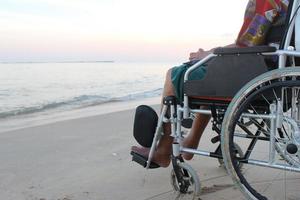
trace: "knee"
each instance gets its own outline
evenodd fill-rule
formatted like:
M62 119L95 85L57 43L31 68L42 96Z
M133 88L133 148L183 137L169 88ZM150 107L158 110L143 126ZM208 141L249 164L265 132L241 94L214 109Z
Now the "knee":
M171 68L167 70L166 75L166 80L170 80L172 71L172 68Z

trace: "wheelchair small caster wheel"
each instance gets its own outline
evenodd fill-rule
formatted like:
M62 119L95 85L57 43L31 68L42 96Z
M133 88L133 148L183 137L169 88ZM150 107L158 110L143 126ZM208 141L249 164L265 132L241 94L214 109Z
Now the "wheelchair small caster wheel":
M191 199L198 200L201 192L201 186L199 178L195 170L189 165L183 162L179 162L175 168L171 171L171 184L173 188L177 193L178 191L178 198L183 199Z
M238 144L235 143L234 146L235 146L236 156L240 158L244 157L244 154L241 148ZM218 159L218 161L220 165L220 167L224 168L226 171L226 169L223 159ZM239 163L239 167L241 168L243 167L243 163Z

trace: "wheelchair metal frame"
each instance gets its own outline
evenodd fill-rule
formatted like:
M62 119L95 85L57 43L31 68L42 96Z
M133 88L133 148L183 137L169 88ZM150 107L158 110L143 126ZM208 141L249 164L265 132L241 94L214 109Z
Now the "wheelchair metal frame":
M222 159L222 155L217 154L213 152L197 149L186 148L181 145L182 141L182 120L190 118L192 113L198 113L206 115L213 115L210 109L193 109L189 107L189 98L185 93L184 96L183 106L177 105L174 99L170 98L166 98L160 115L156 131L148 159L146 168L149 168L158 141L162 133L162 129L163 123L171 123L171 137L174 137L172 159L173 167L176 166L176 159L180 158L181 153L188 153L215 158ZM279 105L272 103L270 106L270 114L256 114L244 113L242 117L265 119L270 120L270 133L269 156L268 161L255 160L251 159L247 160L247 164L272 168L297 172L300 172L300 167L282 165L275 162L275 157L276 151L275 146L275 142L276 127L285 120L290 120L290 123L298 139L297 141L300 146L300 132L299 128L300 120L300 104L297 105L293 102L291 111L292 109L293 114L297 120L297 124L292 120L286 118L280 117L280 113L278 107ZM287 32L283 48L274 52L266 53L260 53L263 55L267 55L278 56L278 69L284 69L286 64L287 59L291 59L291 67L295 67L295 57L300 57L300 45L297 52L296 48L290 45L294 30L299 31L294 27L298 26L300 33L300 15L298 12L300 5L300 0L294 0L290 17L290 25ZM184 76L184 83L186 83L191 72L219 55L211 54L206 57L189 68ZM165 117L169 109L170 111L170 118ZM300 41L300 37L295 39Z
M171 136L174 137L173 152L173 156L177 157L182 152L195 154L204 156L213 157L219 157L215 155L212 156L212 153L207 151L185 148L180 145L182 140L181 133L181 120L189 118L191 113L198 113L207 115L211 115L211 111L206 109L190 109L189 104L189 100L188 96L184 93L184 98L183 107L177 104L177 108L173 107L176 105L171 106L171 116L169 121L164 117L167 111L168 107L173 104L170 101L169 104L163 106L162 110L157 127L161 127L164 122L170 122L172 131ZM300 3L300 0L295 0L293 6L291 16L289 29L284 43L284 50L277 50L276 52L268 53L263 53L263 55L272 55L280 57L278 63L279 63L278 68L281 69L286 67L285 65L287 57L291 57L292 59L295 57L300 57L300 51L296 51L294 47L289 46L292 36L294 30L296 18L300 21L300 15L292 19L292 17L295 13ZM271 141L270 148L271 152L270 161L269 163L261 162L254 160L249 160L247 164L251 164L265 166L282 169L283 168L281 165L277 165L273 163L274 159L275 149L274 145L274 141ZM211 54L206 57L192 66L188 69L184 76L184 82L187 82L189 76L192 71L206 63L213 58L219 56L215 54ZM276 112L272 115L254 115L249 114L248 117L256 118L271 119L276 119ZM156 142L154 142L153 142L150 153L148 159L146 168L148 168L150 164L155 150ZM300 172L300 169L287 168L290 170L294 170ZM159 134L155 134L154 141L156 141ZM157 130L156 133L157 133L162 130ZM300 113L296 114L300 116ZM177 110L177 113L174 111Z

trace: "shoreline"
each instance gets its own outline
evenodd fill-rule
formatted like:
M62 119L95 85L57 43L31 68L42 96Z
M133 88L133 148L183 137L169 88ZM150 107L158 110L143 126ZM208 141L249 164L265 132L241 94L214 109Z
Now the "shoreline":
M43 125L50 124L58 122L95 116L124 111L128 110L133 109L139 105L143 104L148 105L155 105L159 104L161 100L160 96L154 97L125 101L115 102L110 102L99 105L80 108L64 111L52 112L50 111L23 115L1 119L0 120L0 134L6 132Z

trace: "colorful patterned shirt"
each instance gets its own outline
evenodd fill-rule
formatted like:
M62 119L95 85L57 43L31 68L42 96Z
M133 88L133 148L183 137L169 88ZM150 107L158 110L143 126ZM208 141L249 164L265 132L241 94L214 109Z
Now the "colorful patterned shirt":
M280 18L285 16L287 11L289 0L249 0L246 10L243 25L237 39L237 45L246 47L249 46L255 46L264 44L266 35L272 24L275 23Z

